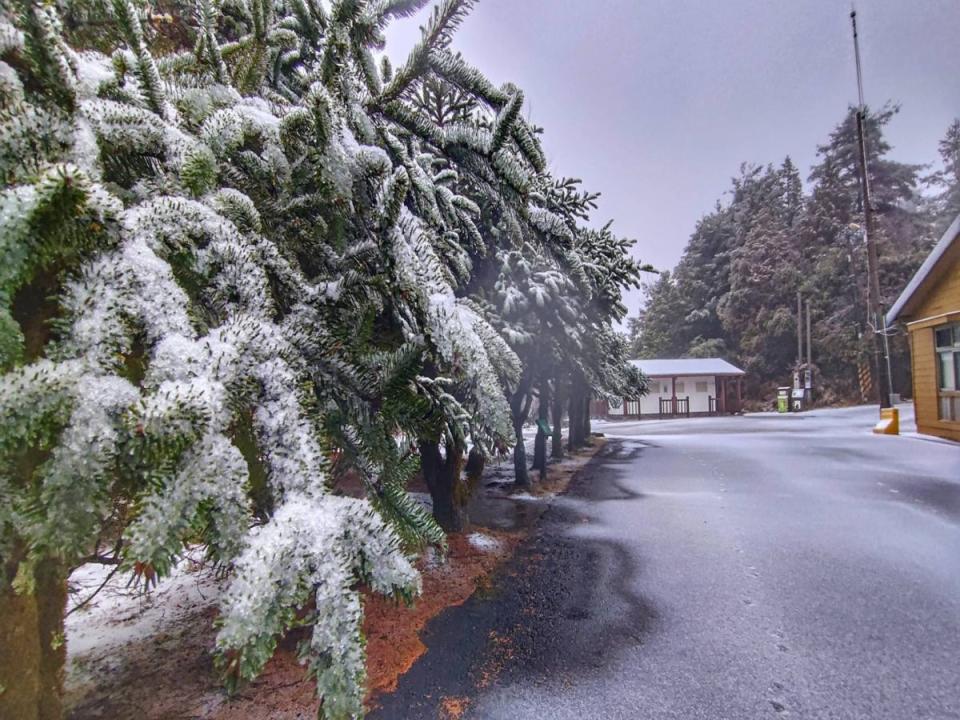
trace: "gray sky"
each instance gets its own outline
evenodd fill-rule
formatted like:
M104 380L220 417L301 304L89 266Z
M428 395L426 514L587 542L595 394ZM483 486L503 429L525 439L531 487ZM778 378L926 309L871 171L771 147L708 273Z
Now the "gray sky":
M857 96L848 1L827 0L480 0L457 34L453 46L497 84L511 80L526 92L526 116L546 129L542 141L554 173L582 178L585 188L602 193L594 224L613 219L616 232L637 239L636 256L664 270L675 265L697 220L714 206L742 162L777 163L789 153L805 177L817 149ZM960 0L859 0L857 6L867 103L878 106L891 99L903 105L887 131L894 158L912 162L934 162L938 143L951 119L960 115ZM426 13L393 24L388 32L388 52L393 60L401 60L418 37ZM634 315L642 300L638 291L626 299Z

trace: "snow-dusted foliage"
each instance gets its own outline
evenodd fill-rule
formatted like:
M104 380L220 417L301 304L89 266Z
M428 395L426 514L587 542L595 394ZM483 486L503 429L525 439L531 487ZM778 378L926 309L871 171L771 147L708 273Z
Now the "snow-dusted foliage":
M361 715L364 677L358 580L377 591L411 598L419 592L419 581L392 526L366 501L336 497L329 491L329 440L323 432L323 407L363 420L363 372L323 326L345 284L360 282L337 265L362 250L363 237L346 236L316 264L299 256L295 237L264 231L264 213L315 212L318 227L332 205L355 202L355 190L370 194L370 216L380 207L377 185L393 176L386 151L357 141L343 96L331 96L321 82L270 101L233 91L210 16L198 57L177 67L191 69L192 81L164 71L147 46L139 5L117 1L112 14L121 42L113 58L68 47L55 12L45 6L24 2L18 13L2 14L0 75L4 84L0 155L6 186L0 198L0 429L3 556L19 564L20 586L28 591L33 564L52 557L68 566L92 550L106 524L121 524L123 561L148 582L168 572L186 540L201 537L217 560L234 567L235 579L225 597L218 645L227 671L239 680L256 675L302 606L314 601L314 637L304 648L329 717ZM384 237L400 212L385 205L378 218ZM472 359L488 371L487 398L499 387L482 352ZM312 185L293 183L294 168L309 163ZM252 497L250 483L258 472L267 482L258 499ZM428 518L407 502L408 514L430 531ZM372 299L353 289L350 305L370 304ZM258 90L247 67L242 85L248 92ZM281 18L260 17L275 36ZM44 306L44 294L56 293L56 308ZM475 348L473 324L461 328ZM246 42L261 43L262 26ZM288 215L279 224L304 224ZM257 12L277 10L265 2ZM214 60L212 77L203 65Z
M325 698L325 711L334 718L360 715L362 695L357 693L365 675L360 629L361 607L359 596L351 588L358 578L369 582L374 591L389 593L404 587L411 595L420 592L419 577L412 565L396 553L396 548L365 502L347 498L316 497L308 492L291 494L268 525L253 530L251 541L238 560L236 576L223 603L223 622L217 641L229 671L240 677L255 677L272 654L278 636L291 624L293 608L302 607L312 596L316 602L313 612L313 634L308 647L308 659L317 679L319 694ZM254 652L236 653L236 649L254 647Z
M63 27L52 5L21 0L15 11L0 11L0 302L0 550L26 590L36 563L53 558L67 568L109 540L138 578L151 582L169 573L186 543L201 542L234 576L222 604L217 654L230 682L253 678L271 656L279 636L306 616L314 632L302 648L328 718L362 715L364 671L359 584L410 599L421 589L407 553L443 535L403 487L417 467L417 443L446 441L447 454L471 443L484 451L507 448L518 432L514 398L550 380L536 356L538 339L551 335L545 356L569 353L562 366L593 387L630 385L609 321L621 314L619 288L634 281L638 267L623 256L629 244L579 227L593 198L549 177L535 129L522 118L523 94L510 84L497 88L448 49L451 35L471 5L470 0L443 0L434 8L408 61L396 70L374 60L388 22L424 8L426 1L197 0L194 12L161 44L149 13L133 0L92 3L99 52L77 40L87 14ZM341 498L332 487L346 470L362 478L368 499ZM432 91L454 98L446 105L422 101ZM88 4L73 0L62 5L69 12Z

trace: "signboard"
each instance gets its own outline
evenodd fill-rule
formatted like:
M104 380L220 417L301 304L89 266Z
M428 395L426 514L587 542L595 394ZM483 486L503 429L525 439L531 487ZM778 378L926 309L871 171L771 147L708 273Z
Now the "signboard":
M808 368L804 370L804 388L808 390L812 390L812 370Z

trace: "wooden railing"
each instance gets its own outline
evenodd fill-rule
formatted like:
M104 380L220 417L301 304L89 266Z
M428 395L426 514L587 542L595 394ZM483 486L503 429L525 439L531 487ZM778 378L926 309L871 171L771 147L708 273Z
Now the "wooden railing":
M938 419L942 421L955 422L960 421L960 391L938 390L938 402L939 406L938 411Z
M659 412L660 418L681 416L686 417L690 417L690 396L683 398L660 398L659 403Z

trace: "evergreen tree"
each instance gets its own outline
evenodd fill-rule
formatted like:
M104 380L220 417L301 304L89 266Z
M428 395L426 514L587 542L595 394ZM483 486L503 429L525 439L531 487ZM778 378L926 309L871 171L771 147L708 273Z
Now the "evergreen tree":
M769 397L773 387L784 382L794 361L796 322L795 299L798 288L812 301L814 361L820 371L821 397L831 400L859 398L857 367L867 359L872 343L865 312L866 256L861 229L862 215L855 112L852 108L818 151L819 160L809 173L813 191L806 197L797 169L788 156L779 168L744 166L734 180L728 199L699 221L674 273L650 285L643 321L633 332L635 352L646 357L691 356L726 356L749 370L748 396L758 399ZM881 292L888 307L924 258L933 237L925 202L918 192L920 166L892 161L883 130L899 109L889 105L867 116L868 155L880 258ZM956 185L953 130L940 145L945 169L929 179L940 191L934 205L947 208ZM907 353L900 337L890 338L899 388L906 382ZM950 212L940 209L941 225Z
M843 189L839 174L832 158L825 158L821 165L819 178L808 200L800 231L802 261L806 276L801 285L802 292L811 299L811 310L816 319L812 324L812 343L817 350L815 360L819 374L820 396L826 391L828 399L861 399L857 369L864 352L862 335L866 319L866 277L862 271L866 264L866 249L855 221L861 219Z
M939 237L960 213L960 117L950 124L938 147L942 168L925 179L937 192L933 200L934 225L932 231L935 237Z
M674 275L677 288L678 313L675 323L673 352L661 356L678 357L688 354L690 348L696 347L701 350L725 345L724 330L718 312L718 301L729 292L731 256L736 244L736 226L732 209L719 204L698 222Z
M373 60L389 21L421 10L426 0L219 3L199 0L189 13L179 2L169 34L151 31L152 16L135 2L66 1L67 30L52 7L22 0L17 11L0 10L0 168L6 183L0 202L0 368L0 552L1 714L24 718L59 716L65 576L110 540L112 556L147 586L168 573L187 542L200 542L234 576L221 602L217 660L230 684L256 677L292 624L313 626L302 648L327 718L360 716L364 676L358 583L410 600L421 589L410 555L443 535L403 488L419 467L431 488L437 520L456 528L465 492L461 471L468 442L472 474L483 456L510 447L532 390L575 384L584 393L643 390L611 328L624 312L618 291L636 282L640 267L626 255L630 242L580 228L593 197L549 176L535 129L520 114L524 95L512 84L496 88L447 46L470 1L444 0L435 7L407 61L397 69ZM348 473L363 479L368 497L354 500L331 491ZM512 348L542 347L553 362L522 361ZM519 292L531 313L506 302Z
M737 357L749 374L747 383L772 379L787 373L793 364L793 342L796 331L796 319L792 307L800 276L800 256L795 227L802 207L799 175L788 157L779 169L748 168L735 183L733 208L737 223L738 238L730 262L730 289L719 302L718 312L724 327L726 341L737 350Z
M663 271L655 281L644 285L646 296L645 313L642 324L636 328L631 349L637 358L658 358L681 357L685 353L687 346L680 331L677 327L684 317L683 309L676 284L670 271Z
M805 279L803 290L812 297L815 316L813 331L816 363L821 369L821 383L830 395L851 399L858 396L856 368L869 360L874 329L866 321L867 260L862 231L862 196L860 191L855 108L850 108L845 118L830 135L828 142L818 148L819 162L811 169L810 178L816 185L808 206L801 237L813 270ZM924 259L930 247L931 234L919 189L920 165L900 163L887 157L891 149L882 132L899 110L898 106L887 105L877 112L867 111L865 126L878 251L881 297L884 307L889 307ZM890 338L895 387L909 387L909 356L901 337Z

